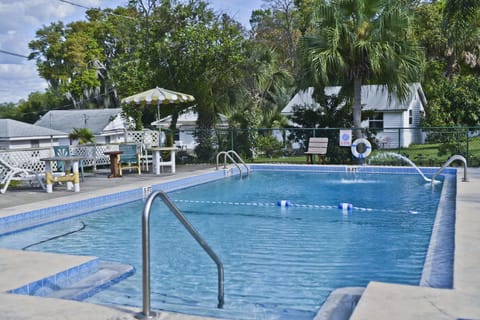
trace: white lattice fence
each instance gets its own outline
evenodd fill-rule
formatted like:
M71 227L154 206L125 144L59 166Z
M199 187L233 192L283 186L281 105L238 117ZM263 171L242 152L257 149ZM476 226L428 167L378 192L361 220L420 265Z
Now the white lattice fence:
M137 143L138 145L149 146L158 146L159 144L159 131L145 130L143 131L127 131L127 141Z
M94 167L100 165L109 165L109 157L103 153L108 150L115 150L119 146L109 145L71 145L70 148L70 154L84 157L83 164L84 167Z
M13 166L34 171L40 173L45 171L45 163L39 159L52 156L53 152L51 148L36 148L34 149L10 150L5 150L0 152L0 157L7 162Z
M34 149L8 150L2 150L0 153L0 157L12 166L32 170L39 173L45 172L45 163L39 159L54 156L53 148L36 148ZM118 145L76 145L74 146L70 146L70 154L84 157L83 164L84 167L108 166L110 163L110 158L103 153L106 151L118 150ZM57 170L55 162L53 165L53 170Z

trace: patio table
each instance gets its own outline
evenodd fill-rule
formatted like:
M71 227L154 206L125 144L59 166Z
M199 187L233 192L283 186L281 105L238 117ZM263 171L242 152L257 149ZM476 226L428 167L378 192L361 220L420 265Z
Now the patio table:
M174 173L176 172L175 153L177 149L176 147L153 147L148 149L148 151L151 151L153 156L152 162L153 164L153 173L156 175L160 175L160 170L162 166L170 166L171 168L171 172ZM161 154L162 151L170 151L170 161L162 161Z
M110 158L110 174L108 178L120 177L119 162L119 155L123 154L123 151L118 150L114 150L112 151L108 151L104 152L104 154L109 156Z
M67 190L72 190L72 187L75 193L80 191L79 164L79 162L85 158L84 157L78 156L56 156L52 157L41 158L40 160L45 162L45 169L46 189L47 193L53 193L53 182L67 182ZM65 168L72 168L73 173L67 173L63 176L57 176L53 174L53 164L57 162L57 161L61 161L65 162Z

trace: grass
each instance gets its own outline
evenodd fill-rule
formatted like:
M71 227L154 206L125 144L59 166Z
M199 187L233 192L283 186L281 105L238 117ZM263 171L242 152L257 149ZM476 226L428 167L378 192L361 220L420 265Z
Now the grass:
M465 142L460 144L443 144L437 143L433 144L413 145L405 149L401 149L400 153L409 157L410 160L421 166L442 166L453 154L459 154L464 155L467 159L466 144ZM480 167L480 137L469 138L468 153L468 158L469 166Z
M466 143L462 142L461 144L447 144L437 143L416 145L412 145L408 148L384 150L374 150L370 156L370 159L380 152L392 152L401 154L407 157L417 165L420 166L442 166L453 154L459 154L466 155ZM256 163L278 163L301 164L306 164L306 157L303 155L291 156L270 157L260 156L252 161ZM474 137L469 139L468 152L469 156L468 163L470 167L480 167L480 137ZM393 165L406 165L400 160L395 158L388 161L388 164ZM461 165L460 163L456 162L451 165ZM328 156L326 162L328 165Z

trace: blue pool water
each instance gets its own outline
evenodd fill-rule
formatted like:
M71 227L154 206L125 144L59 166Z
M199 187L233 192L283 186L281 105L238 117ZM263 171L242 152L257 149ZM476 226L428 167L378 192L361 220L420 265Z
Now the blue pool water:
M152 308L239 319L311 319L333 289L348 286L366 286L371 280L417 285L420 279L440 195L440 188L433 188L417 175L408 175L283 172L255 172L246 178L233 177L169 193L170 196L221 259L225 268L225 305L222 311L216 310L217 298L217 271L215 265L163 204L155 202L151 217L151 274ZM77 230L81 231L33 246L28 250L34 250L97 256L105 260L132 264L137 270L141 270L141 212L144 202L138 201L6 237L0 237L0 246L22 248L59 234ZM137 306L141 306L141 272L90 298L92 302ZM338 209L339 203L351 203L354 209L348 211ZM288 200L292 206L279 208L277 201Z

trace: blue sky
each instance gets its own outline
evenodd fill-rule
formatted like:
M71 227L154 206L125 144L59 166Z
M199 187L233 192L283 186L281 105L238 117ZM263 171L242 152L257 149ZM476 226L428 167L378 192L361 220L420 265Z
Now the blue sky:
M68 22L83 19L85 9L57 0L0 0L0 50L11 52L25 56L29 55L28 43L34 39L35 32L43 26L55 21L61 21ZM43 92L47 84L38 76L35 63L22 57L7 54L0 52L0 103L7 102L17 102L21 99L27 99L29 93L36 91ZM207 2L217 11L226 13L247 26L250 15L253 10L261 8L263 0L211 0ZM74 3L87 7L111 8L126 5L127 0L68 0L68 2Z

